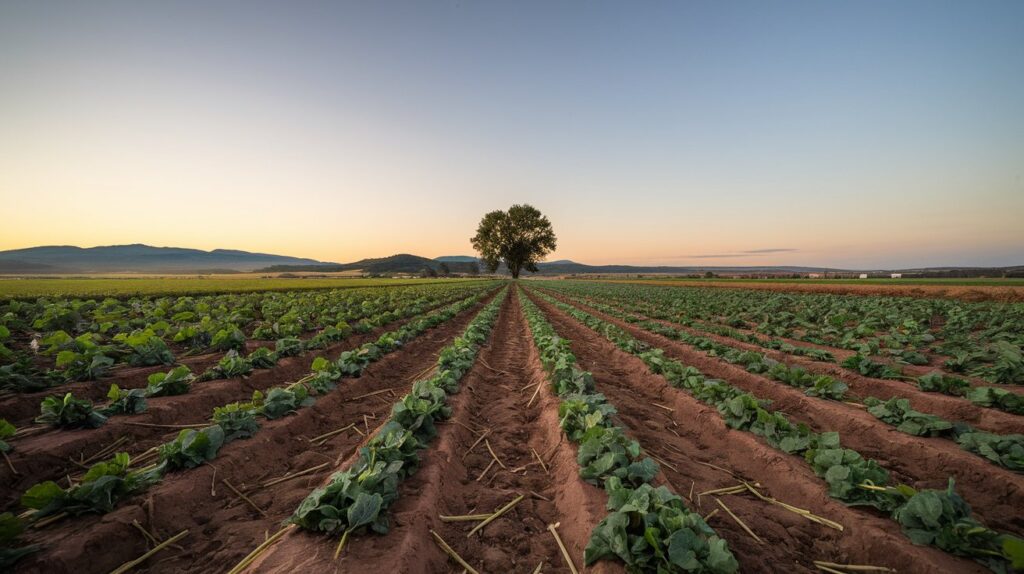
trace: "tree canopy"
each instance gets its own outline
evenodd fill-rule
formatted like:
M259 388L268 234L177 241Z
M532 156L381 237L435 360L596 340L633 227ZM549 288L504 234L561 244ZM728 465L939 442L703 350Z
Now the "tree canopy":
M529 205L514 205L506 211L497 210L487 213L480 222L476 235L470 240L490 272L496 271L501 262L505 263L514 278L518 278L522 270L534 272L538 270L536 264L556 248L556 237L550 222L540 211Z

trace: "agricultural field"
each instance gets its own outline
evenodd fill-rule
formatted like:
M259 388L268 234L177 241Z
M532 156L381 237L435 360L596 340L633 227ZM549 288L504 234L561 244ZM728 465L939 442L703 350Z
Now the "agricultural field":
M791 572L1010 573L1024 569L1024 304L937 297L903 297L597 281L445 281L323 289L170 294L109 293L0 299L0 504L0 570L26 573L329 572Z
M320 290L338 288L424 284L432 280L375 279L343 277L315 277L311 278L283 277L263 277L256 274L237 274L225 276L198 276L110 277L94 276L42 278L0 277L0 298L34 299L41 297L65 297L98 298L132 296L187 295L254 292L264 291ZM447 283L459 279L445 279Z

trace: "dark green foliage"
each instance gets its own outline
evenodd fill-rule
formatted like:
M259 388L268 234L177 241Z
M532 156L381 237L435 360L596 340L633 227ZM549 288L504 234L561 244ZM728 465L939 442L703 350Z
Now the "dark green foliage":
M128 453L119 453L109 460L98 463L90 467L79 484L65 490L54 482L48 481L37 484L28 490L21 498L23 506L37 511L31 516L35 519L63 512L73 515L92 513L106 513L113 509L119 501L132 494L148 488L162 477L163 467L157 466L135 471L129 471L130 461Z
M19 535L23 532L25 527L21 520L9 512L5 512L0 515L0 569L11 570L17 561L23 557L39 550L39 545L15 546Z
M225 431L218 425L212 425L201 429L185 429L181 431L176 439L159 447L160 460L166 463L169 469L193 468L213 459L225 441Z
M147 380L148 384L146 389L147 395L152 397L180 395L188 392L192 383L195 379L188 366L179 366L166 373L155 373L150 375Z
M503 261L515 280L523 269L532 272L537 272L537 263L556 248L556 238L549 220L537 209L529 205L513 205L508 211L497 210L487 213L480 222L475 236L471 239L474 249L480 253L481 259L490 272L494 273Z
M605 489L609 497L608 509L612 511L594 530L585 550L584 559L587 566L601 559L614 556L623 561L628 572L731 574L739 569L738 563L728 548L726 541L718 537L699 515L688 511L680 498L662 486L656 488L646 483L632 489L614 476L606 482Z
M35 420L40 423L66 428L75 428L80 427L97 428L105 422L107 417L93 409L92 403L87 400L74 398L72 393L68 393L62 398L55 396L48 396L42 401L40 409L41 413Z
M107 417L124 414L136 414L146 411L146 403L147 389L143 388L122 390L116 384L112 384L108 392L107 397L111 401L106 407L101 410L102 414Z

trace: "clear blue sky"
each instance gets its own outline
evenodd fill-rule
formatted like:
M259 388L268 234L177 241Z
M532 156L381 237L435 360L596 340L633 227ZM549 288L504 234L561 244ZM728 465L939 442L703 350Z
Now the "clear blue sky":
M404 251L430 256L471 253L468 240L482 212L528 201L550 215L561 240L555 257L595 263L736 264L802 264L855 267L1024 264L1024 2L460 2L4 2L0 16L0 201L18 216L0 231L0 249L59 243L86 245L132 243L257 250L343 261Z

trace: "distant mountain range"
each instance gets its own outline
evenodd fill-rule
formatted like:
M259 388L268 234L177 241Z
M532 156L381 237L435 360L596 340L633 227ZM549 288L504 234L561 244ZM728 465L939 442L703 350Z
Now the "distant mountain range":
M72 246L46 246L4 251L0 251L0 273L11 274L59 274L132 272L143 273L182 273L250 271L274 265L324 265L318 260L233 250L217 249L210 251L170 247L155 247L139 244L84 248Z
M485 267L473 256L443 256L432 259L410 254L399 254L381 258L371 258L349 263L322 262L317 260L235 250L217 249L212 251L134 244L129 245L83 248L72 246L49 246L0 251L0 274L41 274L142 273L287 272L319 272L358 271L377 274L407 273L416 274L427 268L438 270L443 262L453 273L468 273L476 264L483 273ZM567 260L538 263L540 274L561 275L582 274L697 274L709 271L718 274L768 273L819 273L852 271L822 267L792 266L663 266L589 265ZM985 268L965 267L890 270L908 272L980 271ZM990 269L1021 272L1021 266ZM497 272L506 273L502 265Z

